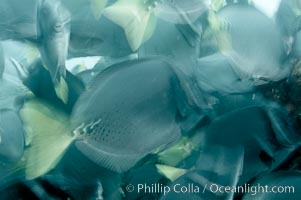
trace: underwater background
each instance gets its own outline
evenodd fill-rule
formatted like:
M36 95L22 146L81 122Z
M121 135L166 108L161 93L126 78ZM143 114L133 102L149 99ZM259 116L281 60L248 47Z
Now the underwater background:
M90 0L0 0L0 200L18 199L23 200L165 200L266 199L301 199L301 28L301 0Z

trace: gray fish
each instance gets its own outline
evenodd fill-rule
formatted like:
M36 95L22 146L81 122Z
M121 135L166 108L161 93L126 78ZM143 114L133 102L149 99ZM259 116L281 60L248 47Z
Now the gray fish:
M161 19L157 19L156 29L155 29L153 34L151 38L143 44L141 46L138 50L138 56L142 58L149 56L164 56L172 62L177 65L186 73L191 73L191 68L197 64L196 60L198 57L197 49L198 44L194 42L190 43L190 37L184 37L188 35L183 35L183 29L179 28L174 24L165 21Z
M152 152L162 150L178 140L181 134L181 123L188 119L191 128L204 117L193 93L185 81L185 77L166 62L160 59L147 59L120 63L112 66L97 75L78 100L73 110L71 119L64 113L48 103L36 99L26 102L20 113L27 133L33 135L31 147L25 152L27 178L31 179L44 174L55 166L72 142L85 155L100 166L116 172L123 172L128 170L146 155ZM200 111L200 117L194 116ZM191 121L190 117L191 113L194 117ZM51 145L56 146L55 152Z
M208 10L209 5L209 1L203 0L192 0L188 1L174 0L150 0L145 2L149 4L148 8L150 9L154 9L155 15L160 18L166 21L176 24L188 24L187 19L189 19L189 21L194 22L200 16L205 12Z
M269 105L264 107L260 106L251 106L235 110L216 118L208 127L205 131L204 146L202 150L202 154L210 155L210 151L212 145L219 145L229 147L240 146L244 147L244 161L241 177L240 175L239 184L243 184L250 179L263 172L273 170L286 160L291 153L300 146L300 138L293 128L285 111L274 105ZM208 154L206 152L208 147Z
M30 95L30 93L28 89L23 85L21 81L17 78L8 74L4 73L3 77L0 81L0 109L8 109L17 110L20 105L18 105L18 100L23 97Z
M88 10L87 12L81 12L73 15L71 23L71 31L69 49L69 57L92 56L105 56L120 57L128 55L133 53L121 28L116 25L105 17L101 17L98 21L94 17L87 14Z
M59 0L54 1L46 0L26 0L21 3L16 0L8 1L6 0L1 3L0 10L0 25L0 40L12 39L24 41L25 40L33 42L38 46L40 46L40 51L45 65L50 70L53 81L59 81L60 77L65 75L65 60L67 56L70 30L70 14L64 7Z
M61 76L65 78L65 61L67 57L69 41L70 31L70 23L71 17L69 11L65 9L60 0L53 1L49 0L42 1L38 11L38 24L41 37L41 44L40 50L43 61L50 72L52 78L55 83L59 82Z
M235 64L229 58L219 53L217 53L212 55L198 59L198 65L194 69L194 75L197 82L200 88L207 92L211 93L218 92L222 94L227 94L244 93L252 91L254 86L251 81L245 80L246 81L241 80L239 76L235 71Z
M0 80L0 109L7 109L18 110L21 105L21 99L31 94L30 92L22 83L17 72L14 67L14 61L18 60L21 63L27 64L28 62L26 55L26 51L28 46L23 44L23 43L11 41L4 41L6 42L1 42L1 46L5 49L3 56L4 65L2 77Z
M284 63L285 50L282 41L280 29L273 22L273 21L256 9L250 6L238 4L233 4L228 6L227 6L220 10L217 15L220 23L224 24L221 29L223 31L219 33L220 47L223 53L231 58L236 64L234 70L242 80L252 80L255 84L260 85L270 81L278 81L288 76L290 69L291 68Z
M296 30L296 19L297 17L293 10L292 3L292 1L288 0L290 1L281 1L281 2L275 16L276 22L279 27L280 28L283 35L287 37L293 36Z
M286 121L287 117L281 111L274 107L267 107L253 106L231 112L215 119L208 127L202 129L197 133L199 138L198 151L198 155L193 155L194 163L182 169L183 163L178 167L182 167L172 170L166 170L160 165L157 166L158 170L165 176L171 180L170 188L178 187L175 185L180 183L180 186L190 186L190 193L177 193L172 191L166 195L161 195L161 199L225 199L233 199L234 193L221 193L217 191L214 194L210 188L214 184L221 186L240 186L246 183L262 173L272 171L287 159L300 145L300 136L292 130ZM200 192L193 193L193 187L197 187ZM260 185L262 183L259 178Z
M84 0L62 0L62 3L66 9L70 12L72 16L71 21L71 28L69 48L69 57L94 56L109 56L116 57L125 56L132 53L132 51L128 43L122 28L112 22L106 18L102 16L102 12L105 6L109 6L111 4L115 2L115 0L106 0L102 1L93 0L88 2Z
M79 96L84 90L84 85L80 79L75 76L66 69L66 81L68 85L69 91L67 102L63 103L62 101L57 95L49 71L43 67L41 59L35 60L30 66L26 68L18 63L18 62L11 58L11 60L18 72L21 79L23 83L36 97L41 98L47 101L51 102L51 104L55 105L68 112L71 112L72 108Z
M183 176L179 173L181 169L176 168L175 172L174 172L177 178L171 181L168 185L171 189L167 194L161 194L160 200L184 199L187 200L194 199L192 200L213 199L232 199L234 195L233 193L223 193L218 191L214 193L214 186L231 186L236 185L241 172L243 156L244 152L242 148L238 146L233 147L217 146L211 145L211 155L207 156L201 153L198 163L190 169L185 169ZM162 166L158 166L158 169L162 168ZM185 192L181 192L181 188Z
M109 68L96 76L94 82L80 98L75 107L72 117L72 125L76 129L75 134L83 134L83 140L76 141L77 147L85 154L96 162L103 166L119 171L127 170L131 166L138 160L148 153L168 144L176 141L180 135L179 125L176 120L177 104L176 94L181 87L176 88L180 83L179 77L168 63L154 60L138 60L140 61L127 62L116 65Z
M102 11L101 6L110 5L113 1L102 1L103 5L92 5L98 1L87 2L80 0L57 0L53 1L47 0L26 0L21 3L17 0L10 1L6 0L0 6L0 40L13 39L22 41L27 40L32 42L39 47L43 61L47 68L51 71L52 79L57 82L64 73L65 61L69 49L69 57L93 55L112 56L114 57L125 56L132 53L123 31L120 27L104 17L100 17ZM70 39L70 47L69 44L69 37ZM95 8L97 11L94 13Z
M110 199L114 200L121 199L121 192L120 188L121 180L121 175L105 169L100 167L94 162L88 158L79 151L73 143L66 153L54 169L48 173L42 178L45 180L69 193L75 200L86 199L96 199L96 197L91 197L96 195L95 189L101 185L103 190L102 194L98 194L105 199Z
M13 39L23 41L29 41L35 43L35 45L39 47L42 59L45 66L50 72L57 94L62 101L66 102L68 97L68 87L64 79L66 73L65 62L67 56L70 31L70 14L64 7L59 0L54 1L46 0L27 0L21 3L18 1L14 0L12 1L6 1L0 6L1 16L0 24L1 29L0 34L0 39L4 40L9 39Z

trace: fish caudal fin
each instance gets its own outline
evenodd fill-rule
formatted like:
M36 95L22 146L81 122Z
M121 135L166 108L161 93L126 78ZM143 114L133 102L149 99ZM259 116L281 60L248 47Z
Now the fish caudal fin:
M104 9L103 14L105 17L112 21L116 24L123 28L130 47L135 52L145 40L150 37L154 29L155 25L155 21L152 17L151 12L144 8L143 2L139 0L134 0L129 2L127 1L118 1L114 4Z
M58 162L63 155L63 154L71 143L73 139L71 136L69 126L69 119L67 115L59 111L55 108L43 102L36 99L34 99L25 103L24 107L21 109L20 114L27 136L31 136L32 140L28 148L25 152L24 156L26 160L25 170L26 178L33 179L42 175L46 173L54 167Z

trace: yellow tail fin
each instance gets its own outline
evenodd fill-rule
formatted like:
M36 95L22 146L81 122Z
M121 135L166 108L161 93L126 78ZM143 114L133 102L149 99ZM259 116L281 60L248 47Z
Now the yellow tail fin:
M23 122L26 134L31 136L32 140L28 148L26 149L24 157L26 160L26 167L25 171L27 179L33 179L42 175L46 173L54 167L58 162L61 158L68 147L71 143L73 139L70 133L69 124L69 117L65 113L61 112L54 107L44 102L37 99L33 99L25 103L24 107L20 110L20 115Z

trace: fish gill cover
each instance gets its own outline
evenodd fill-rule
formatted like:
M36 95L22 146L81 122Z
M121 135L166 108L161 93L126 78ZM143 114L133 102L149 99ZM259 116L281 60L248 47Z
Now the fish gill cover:
M105 0L0 0L0 196L1 200L21 199L130 200L149 200L276 199L301 199L301 42L301 0L291 0Z

